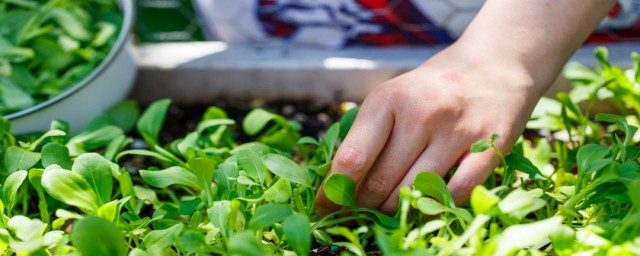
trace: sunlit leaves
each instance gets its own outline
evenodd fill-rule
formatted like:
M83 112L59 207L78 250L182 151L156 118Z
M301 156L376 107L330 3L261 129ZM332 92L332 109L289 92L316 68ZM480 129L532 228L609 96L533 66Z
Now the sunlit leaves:
M356 202L355 195L356 185L354 181L349 177L343 174L339 173L333 173L326 179L324 187L324 192L327 197L333 202L339 205L354 207Z
M416 176L414 183L415 188L419 191L423 193L424 195L429 196L443 203L448 206L453 207L454 203L453 199L443 179L438 174L431 172L422 172Z
M301 167L296 163L292 160L288 158L281 155L275 154L269 154L264 157L264 163L270 171L276 175L289 181L294 183L308 187L312 187L312 180L308 172L305 168Z
M153 146L158 144L158 138L159 134L164 122L165 117L171 101L167 99L164 100L156 101L148 107L137 122L137 129L140 134L149 145Z

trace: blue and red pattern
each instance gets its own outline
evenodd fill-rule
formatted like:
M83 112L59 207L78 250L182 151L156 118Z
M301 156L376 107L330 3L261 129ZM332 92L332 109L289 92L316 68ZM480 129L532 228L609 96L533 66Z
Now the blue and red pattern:
M235 43L250 42L267 42L271 41L318 45L328 47L339 47L347 45L373 45L380 46L403 45L434 45L451 43L461 34L480 8L484 0L232 0L194 0L198 5L208 33L217 39ZM618 4L613 8L597 29L588 39L587 43L602 43L635 41L640 42L640 0L619 0Z

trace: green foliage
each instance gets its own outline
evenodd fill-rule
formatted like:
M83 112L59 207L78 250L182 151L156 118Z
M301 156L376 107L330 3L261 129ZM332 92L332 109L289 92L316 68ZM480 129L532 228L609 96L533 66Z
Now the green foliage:
M11 255L211 255L305 255L318 252L320 246L341 254L363 255L374 249L388 255L635 255L640 249L640 177L638 125L638 95L629 86L637 82L638 66L626 73L606 62L606 52L599 48L598 57L603 69L595 71L583 67L569 66L567 71L576 86L570 93L559 94L558 100L542 100L529 125L552 133L547 136L521 138L509 152L500 152L496 146L498 134L470 145L471 153L496 154L501 162L485 183L473 189L468 204L455 205L444 178L428 170L416 176L413 186L400 188L397 214L390 216L373 209L357 208L357 185L350 177L337 173L327 176L334 153L356 117L357 110L350 110L339 123L331 125L321 138L300 137L298 125L264 109L254 110L245 117L240 128L221 108L209 108L199 123L185 137L168 142L159 139L170 102L165 100L154 103L140 115L133 102L126 102L94 120L78 134L70 136L66 124L55 120L49 131L29 137L13 137L9 122L0 118L0 174L2 189L0 205L0 253ZM344 208L325 216L318 216L314 211L316 194L324 180L326 197ZM594 115L592 105L602 99L602 92L621 108L620 115L598 113ZM131 140L124 134L135 125L149 148L128 148ZM132 169L128 162L131 158L146 159L142 170ZM243 129L253 141L237 141L236 129ZM57 19L68 19L64 14L56 14Z
M118 256L127 255L127 247L123 236L118 227L112 223L104 219L91 216L87 216L75 222L72 229L70 239L75 247L84 255L99 255L110 256L108 255Z
M45 1L22 0L18 1L3 1L0 5L0 115L5 115L28 108L57 96L89 75L107 55L115 43L123 19L116 5L116 1Z
M355 207L356 203L355 194L356 189L356 185L354 181L349 177L343 174L339 173L333 173L327 178L325 182L324 191L326 195L330 200L339 205L347 206L351 207Z

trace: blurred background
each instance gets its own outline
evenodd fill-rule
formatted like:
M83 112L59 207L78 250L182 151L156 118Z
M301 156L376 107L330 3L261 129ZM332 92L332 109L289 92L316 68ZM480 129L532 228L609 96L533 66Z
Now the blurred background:
M136 3L138 10L138 15L135 27L137 37L140 43L178 42L191 41L204 41L205 39L199 20L198 20L191 0L137 0Z
M480 0L437 0L385 1L383 7L358 6L357 1L329 0L284 0L280 1L250 0L136 0L137 16L135 31L138 44L137 57L139 74L131 96L144 102L170 96L177 101L205 102L213 97L281 99L310 99L316 101L362 100L371 89L381 83L417 66L444 47L464 30L484 1ZM640 0L622 0L611 11L599 28L571 60L593 67L598 66L592 50L599 45L607 45L612 63L624 67L632 67L630 53L640 47ZM383 34L369 37L350 37L351 33L367 33L374 30L372 19L384 20ZM568 83L560 79L548 94L552 97ZM434 41L411 42L413 34L419 34ZM405 15L404 3L413 3L414 15ZM320 40L316 38L339 38L334 41ZM324 41L325 45L313 45L318 41ZM386 46L372 49L370 45ZM423 18L410 20L406 16Z

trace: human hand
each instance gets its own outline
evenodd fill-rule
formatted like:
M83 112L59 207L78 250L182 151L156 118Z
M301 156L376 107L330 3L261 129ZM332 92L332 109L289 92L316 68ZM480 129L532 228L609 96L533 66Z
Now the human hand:
M522 66L500 60L469 57L459 46L451 46L416 69L380 85L366 98L349 133L335 155L330 173L339 172L352 178L358 185L356 194L357 206L378 209L386 213L394 213L397 208L399 191L402 186L411 186L415 177L420 172L431 171L443 176L454 166L459 166L448 185L456 204L465 201L474 187L485 180L498 163L498 156L492 150L470 154L469 145L480 139L487 139L493 132L502 138L495 143L501 152L506 153L519 137L533 109L546 87L537 85ZM321 216L340 208L326 198L321 187L316 199L316 210Z

